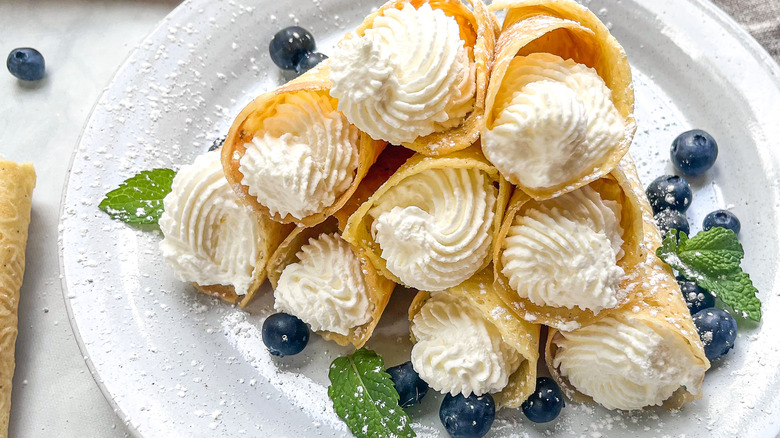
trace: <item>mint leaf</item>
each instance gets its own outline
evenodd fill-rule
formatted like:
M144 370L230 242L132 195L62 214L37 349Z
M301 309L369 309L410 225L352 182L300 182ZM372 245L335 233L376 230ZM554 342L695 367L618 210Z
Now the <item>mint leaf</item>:
M144 171L126 180L116 189L108 193L99 205L100 209L110 215L112 219L116 219L126 223L140 225L157 223L163 211L163 198L171 191L173 179L176 173L172 170L163 168Z
M700 232L690 240L685 233L674 230L669 232L656 252L657 256L687 279L695 282L703 288L711 292L735 310L758 322L761 317L760 302L756 296L757 292L748 275L742 271L740 264L744 251L734 232L727 229L716 227L706 231Z
M405 412L398 404L399 396L389 375L385 371L384 360L373 351L362 348L351 355L338 358L330 365L329 376L332 385L328 388L328 394L332 401L336 412L346 423L353 434L358 438L369 437L390 437L407 438L416 436L409 425L409 418Z

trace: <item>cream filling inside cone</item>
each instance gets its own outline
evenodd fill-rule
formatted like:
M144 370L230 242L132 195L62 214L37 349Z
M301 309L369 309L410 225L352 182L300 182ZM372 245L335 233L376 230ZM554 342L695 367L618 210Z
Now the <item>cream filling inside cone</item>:
M381 248L381 256L386 262L387 269L399 278L405 285L422 290L435 291L458 285L470 277L482 267L492 244L491 229L498 190L493 185L487 175L476 169L462 169L444 168L427 170L410 176L388 190L368 213L373 219L371 230L372 236Z
M368 287L364 278L359 260L348 243L343 240L336 232L310 239L301 249L297 255L299 261L286 266L281 275L274 293L275 301L274 308L278 311L294 315L310 325L313 331L327 331L347 336L351 329L367 323L372 317L372 305Z
M322 94L303 91L287 95L285 102L276 106L274 114L264 120L260 133L249 143L245 143L246 153L241 157L239 169L243 177L242 184L247 186L249 194L256 197L259 203L268 208L271 214L290 215L298 219L320 212L334 203L352 184L358 164L358 132L333 105L330 98Z
M263 269L255 266L261 243L260 227L252 210L241 204L224 176L219 151L211 151L196 158L192 165L184 165L174 178L171 192L163 199L164 211L158 223L165 237L160 244L161 253L177 279L202 285L232 285L238 295L247 294L256 268Z
M411 358L414 369L418 372L421 378L437 391L454 395L461 393L465 396L499 392L508 384L509 376L517 370L523 359L517 351L504 341L497 327L485 319L478 309L462 299L457 298L445 291L433 293L412 320L411 330L417 342L412 349Z
M458 126L472 110L476 91L475 64L471 59L470 49L464 46L457 21L426 3L416 9L409 2L400 9L391 8L375 19L372 27L361 37L355 36L342 42L330 59L332 87L331 95L339 100L338 106L350 122L377 140L385 140L395 144L410 142L419 137Z
M683 337L663 325L637 319L606 317L598 322L571 332L558 332L553 342L559 346L553 363L577 390L591 397L598 403L609 409L633 410L661 404L682 386L694 394L705 371L704 366L696 366L701 361L696 359Z
M541 203L523 215L516 215L502 246L502 273L508 278L510 286L520 297L528 299L535 304L547 306L588 309L596 313L605 308L615 307L622 299L625 293L618 288L625 271L616 264L623 255L622 229L620 225L621 207L617 202L603 199L590 185L585 187Z
M611 100L612 93L595 70L548 53L535 53L530 55L516 57L511 62L496 100L497 116L492 128L483 132L482 141L486 156L510 182L527 187L544 188L566 183L585 172L589 173L623 139L625 122Z

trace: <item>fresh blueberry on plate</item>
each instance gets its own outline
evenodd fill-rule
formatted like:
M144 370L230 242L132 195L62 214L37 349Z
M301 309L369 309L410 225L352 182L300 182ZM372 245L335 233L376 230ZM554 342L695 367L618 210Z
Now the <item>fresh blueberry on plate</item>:
M411 406L420 402L427 392L429 388L428 384L420 378L418 373L414 369L410 360L400 365L388 368L387 372L390 376L399 395L399 405L404 408Z
M304 322L295 316L283 313L277 313L268 317L264 322L262 328L262 339L271 354L279 357L298 354L304 349L308 342L310 336L308 328Z
M667 209L671 209L684 213L690 206L692 199L692 191L690 186L686 179L680 176L674 175L664 175L657 178L649 184L646 190L646 194L655 214Z
M521 408L526 417L533 422L538 423L544 423L549 422L557 418L565 404L563 394L557 383L552 379L548 377L538 377L535 391L522 403Z
M703 221L703 230L707 231L714 227L719 227L732 230L735 234L739 234L741 227L740 221L734 214L727 210L717 210L708 214Z
M675 167L684 175L694 177L702 174L712 167L718 155L718 148L717 143L711 135L703 130L696 129L680 134L673 142L671 148L671 160Z
M684 298L692 316L703 309L714 307L715 305L715 299L713 295L706 290L702 288L693 281L689 281L682 277L677 277L677 280Z
M28 81L37 81L43 78L45 71L45 62L41 53L35 49L31 48L18 48L11 51L7 59L7 68L11 74L21 80Z
M681 213L675 210L667 209L655 214L654 218L662 236L665 236L672 228L685 233L686 235L690 235L690 227L687 218Z
M317 52L308 52L302 56L296 65L295 68L297 74L300 75L311 69L321 62L328 58L327 56L321 53Z
M467 398L460 394L454 396L447 394L442 402L439 413L440 420L452 438L479 438L488 433L495 417L495 402L490 394L479 396L472 394Z
M223 136L214 140L214 141L208 150L210 152L218 149L222 147L226 138L227 137Z
M706 357L711 361L721 357L733 348L737 333L737 327L735 319L728 313L722 309L713 307L699 311L693 316L693 320L703 344Z
M314 52L316 48L316 44L313 35L307 30L298 26L292 26L283 29L276 33L272 39L269 46L270 55L273 62L282 69L289 70L294 70L296 66L303 56L310 52Z

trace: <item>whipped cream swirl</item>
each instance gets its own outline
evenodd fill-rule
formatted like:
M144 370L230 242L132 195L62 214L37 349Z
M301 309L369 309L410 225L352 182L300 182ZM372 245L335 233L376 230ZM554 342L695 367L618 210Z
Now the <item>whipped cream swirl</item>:
M219 151L211 151L196 158L192 164L183 166L174 178L171 192L163 199L164 211L158 222L164 237L160 244L162 255L177 279L202 285L220 285L233 286L237 295L248 293L256 269L265 269L256 263L262 240L260 227L252 210L241 204L224 176Z
M460 284L483 267L492 243L492 227L497 194L497 190L484 172L476 169L462 169L445 168L426 170L406 178L383 194L368 214L373 220L371 227L372 236L379 245L388 270L399 278L407 286L428 291L437 291Z
M681 336L668 328L651 322L627 318L606 317L598 322L570 332L559 332L553 341L559 346L553 363L577 390L591 397L598 403L609 409L632 410L654 405L660 405L683 385L690 391L695 391L705 371L703 366L696 366L698 362Z
M419 137L458 126L473 109L476 86L475 76L476 64L471 58L470 49L464 46L457 21L426 3L417 8L406 2L402 9L389 8L374 20L373 25L362 37L355 36L342 42L330 59L330 79L334 82L330 94L339 100L338 106L350 122L375 139L380 139L399 144L413 141Z
M515 57L510 64L496 102L498 115L491 129L482 136L483 148L487 157L510 182L532 188L544 188L566 183L585 172L590 172L605 155L611 153L624 136L624 121L611 99L611 91L593 68L546 53L534 53L527 56Z
M498 328L492 323L484 318L480 311L466 300L454 296L446 291L440 291L432 294L412 320L411 330L417 342L411 351L411 360L414 368L423 380L436 390L453 395L462 394L467 397L472 393L478 395L499 392L507 385L509 378L517 369L523 360L518 352L504 341Z
M588 309L596 313L605 308L615 307L622 299L625 292L620 290L619 285L625 271L615 263L624 255L622 248L621 205L615 201L605 200L589 185L556 198L542 202L522 215L516 215L503 243L501 259L503 265L502 272L508 279L510 285L520 297L526 298L535 304L560 307Z
M333 100L325 94L310 92L300 92L285 95L286 101L276 106L272 115L264 120L262 128L250 143L245 143L246 153L241 157L239 169L243 176L242 184L247 186L249 194L256 196L259 203L268 208L271 214L288 215L298 219L320 212L334 203L336 199L347 190L353 181L358 164L358 132L335 107Z
M373 306L359 260L348 243L335 232L310 239L297 254L299 261L286 266L281 275L274 293L275 300L274 307L277 311L294 315L310 325L313 331L327 331L347 336L350 330L371 321Z

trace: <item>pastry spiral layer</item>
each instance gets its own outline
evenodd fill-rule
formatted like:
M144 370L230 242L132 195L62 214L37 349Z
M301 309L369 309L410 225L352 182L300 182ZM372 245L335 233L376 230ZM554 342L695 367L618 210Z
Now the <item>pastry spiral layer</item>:
M364 36L344 40L331 58L330 79L334 82L330 94L339 100L338 106L350 122L375 139L380 139L399 144L412 141L419 137L458 126L472 110L476 91L475 62L460 36L458 21L425 3L417 9L407 2L402 9L390 8L375 20L372 27L366 30Z
M333 204L337 198L349 188L354 178L358 163L358 132L336 108L332 99L321 93L298 92L287 94L285 102L274 107L275 113L263 120L262 128L250 143L245 143L246 153L241 157L239 169L243 177L242 184L248 187L248 193L254 197L273 214L278 214L283 217L289 214L297 220L319 212Z

